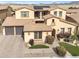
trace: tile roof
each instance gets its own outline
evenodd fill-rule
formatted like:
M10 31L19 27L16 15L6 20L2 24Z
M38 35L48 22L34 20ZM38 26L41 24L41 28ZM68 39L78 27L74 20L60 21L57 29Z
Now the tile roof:
M79 9L67 9L67 13L77 13L78 12L79 14Z
M62 9L62 10L66 11L66 10L56 5L52 5L54 6L50 6L50 10L58 9Z
M7 17L3 23L2 26L24 26L24 31L52 31L52 28L48 26L43 23L44 24L36 24L34 20L35 19L15 19L15 16L11 16L13 17Z
M74 23L77 23L72 17L66 16L66 21Z
M42 17L46 20L53 17L58 19L63 22L73 25L78 25L76 21L72 18L68 16L67 15L65 20L59 17L57 17L51 14L49 14Z
M6 5L0 5L0 10L7 9L8 6Z
M60 7L55 5L53 6L39 6L27 5L19 5L21 6L17 5L9 5L14 9L12 10L17 10L23 8L27 8L31 10L40 11L49 10L50 11L55 9L59 9L57 8L67 11L65 9L61 8Z
M7 17L3 23L2 26L24 26L24 24L28 24L27 25L34 22L33 21L32 19L16 19L15 16L10 16L12 17Z
M48 19L54 17L60 19L60 18L55 16L51 14L48 14L42 17L45 19Z
M68 16L72 18L78 23L79 26L79 13L70 15Z
M22 9L23 8L27 8L31 10L35 10L34 9L32 5L19 5L21 6L17 5L10 5L13 9L14 10Z
M15 11L26 8L27 9L34 11L35 10L29 7L21 7L17 9L15 9Z
M52 28L51 27L46 25L47 24L31 24L29 25L25 25L24 27L24 31L52 31Z

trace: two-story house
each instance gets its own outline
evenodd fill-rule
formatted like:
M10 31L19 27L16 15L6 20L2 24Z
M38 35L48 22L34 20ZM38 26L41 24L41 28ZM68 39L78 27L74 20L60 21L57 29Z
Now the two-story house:
M67 32L71 32L69 33L73 34L75 29L77 25L76 21L74 22L69 21L69 20L73 20L74 19L67 18L66 12L67 11L63 9L58 7L53 7L53 8L49 6L34 6L33 8L23 7L19 8L15 10L15 15L10 17L7 17L3 23L2 25L3 27L3 35L20 35L24 37L24 41L27 43L28 43L30 39L34 39L34 42L37 43L44 43L45 41L46 36L49 35L55 35L61 32L64 32L62 33Z

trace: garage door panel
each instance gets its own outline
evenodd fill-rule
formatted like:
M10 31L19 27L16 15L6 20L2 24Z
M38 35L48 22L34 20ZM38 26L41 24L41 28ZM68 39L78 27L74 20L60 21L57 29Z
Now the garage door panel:
M22 35L23 33L23 27L19 26L17 27L16 28L16 35Z
M14 35L14 27L5 27L5 34L8 35Z

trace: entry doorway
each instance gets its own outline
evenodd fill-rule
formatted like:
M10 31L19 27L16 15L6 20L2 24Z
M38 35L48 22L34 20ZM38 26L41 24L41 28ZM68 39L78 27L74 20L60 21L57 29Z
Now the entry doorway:
M54 36L55 38L56 30L54 28L52 31L52 36Z

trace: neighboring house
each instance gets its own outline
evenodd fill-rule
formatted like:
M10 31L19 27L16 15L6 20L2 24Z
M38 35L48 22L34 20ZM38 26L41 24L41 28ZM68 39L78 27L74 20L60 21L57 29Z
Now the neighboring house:
M0 8L0 20L1 18L0 24L2 24L6 17L11 16L12 10L13 9L9 6L1 5Z
M12 10L13 9L9 6L4 5L0 5L0 33L2 33L2 24L6 17L11 16Z
M24 7L19 8L15 10L15 15L13 16L7 17L3 23L2 25L3 27L3 35L19 35L23 36L26 43L28 43L30 39L34 39L34 42L37 43L44 43L45 41L46 36L49 35L55 36L57 34L61 32L68 32L72 34L73 34L76 27L78 26L75 20L72 19L66 15L66 10L63 9L58 7L43 6L34 6L34 8Z

